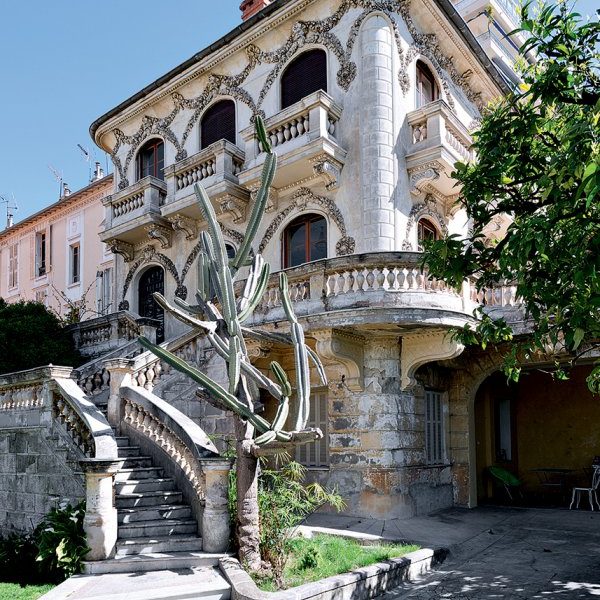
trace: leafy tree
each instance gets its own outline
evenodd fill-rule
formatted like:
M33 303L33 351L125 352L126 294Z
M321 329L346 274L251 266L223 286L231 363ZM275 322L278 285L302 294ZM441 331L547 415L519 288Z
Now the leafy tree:
M74 347L72 336L64 327L57 315L50 311L41 303L22 301L10 304L0 298L0 373L8 373L37 367L49 364L68 366L74 366L82 362Z
M457 163L453 176L462 187L459 200L471 219L472 227L466 239L454 234L426 245L424 261L431 273L458 286L465 277L475 277L480 290L505 282L515 284L526 314L532 325L532 336L514 341L513 334L505 321L492 319L479 309L480 322L476 329L466 328L457 334L464 341L483 345L513 341L505 359L505 371L514 381L519 378L521 360L536 352L564 349L570 353L572 364L583 352L600 345L600 126L600 75L599 46L600 26L597 20L586 22L565 3L542 5L532 14L531 2L523 6L521 30L529 36L521 48L518 66L522 80L520 87L488 108L473 139L478 161L471 163ZM510 222L506 231L492 241L486 235L497 221L505 218ZM596 367L588 379L589 388L600 392L600 367ZM561 379L568 375L556 361L553 375ZM529 63L527 56L536 58Z

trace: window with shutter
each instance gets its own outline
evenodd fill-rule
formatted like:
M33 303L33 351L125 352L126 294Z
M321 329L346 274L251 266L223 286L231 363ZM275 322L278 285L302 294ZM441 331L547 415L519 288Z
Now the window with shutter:
M328 427L327 393L313 393L311 396L311 403L307 427L311 427L320 428L323 433L323 438L315 442L299 445L296 451L296 460L301 464L308 467L325 467L329 466Z
M443 411L442 393L438 391L425 390L425 440L426 462L429 464L435 464L442 463L445 458L445 441Z
M285 228L283 236L283 262L284 268L294 267L305 263L322 259L327 257L327 226L325 218L320 215L312 214L305 214L295 219Z
M431 222L426 219L420 219L418 222L418 250L423 252L424 246L423 242L428 241L433 241L439 239L439 235L437 229Z
M224 139L234 144L236 143L236 132L235 103L231 100L221 100L210 107L203 115L200 126L201 144L201 150L220 140Z
M136 158L136 179L139 180L149 175L164 181L164 145L161 139L152 139L145 143L139 151Z
M325 50L315 49L304 52L294 59L286 68L281 77L281 108L284 109L301 100L307 96L319 90L327 91L327 62Z
M9 255L8 284L8 288L16 288L18 285L18 242L9 247Z
M425 64L418 60L416 68L417 71L416 76L417 83L416 90L417 95L416 102L418 108L436 100L439 98L439 90L434 77L430 69Z

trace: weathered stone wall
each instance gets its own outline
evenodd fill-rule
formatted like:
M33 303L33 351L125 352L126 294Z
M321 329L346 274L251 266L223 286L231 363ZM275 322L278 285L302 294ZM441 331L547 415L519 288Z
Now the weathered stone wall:
M77 458L72 452L58 430L52 426L52 418L49 410L29 409L31 410L0 410L0 535L13 531L29 531L38 523L45 514L61 500L76 501L85 497L84 479L77 462Z

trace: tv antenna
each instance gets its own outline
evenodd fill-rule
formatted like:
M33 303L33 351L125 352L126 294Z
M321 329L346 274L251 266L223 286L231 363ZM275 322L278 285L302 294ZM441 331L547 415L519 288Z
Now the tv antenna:
M19 210L17 205L13 194L12 200L8 199L2 195L0 195L0 204L6 204L6 229L12 227L14 223L14 211Z
M90 151L90 149L85 147L78 143L77 146L81 152L86 163L88 163L88 177L89 181L92 181L92 166L91 162L93 157L93 152Z
M63 177L62 173L58 171L52 166L48 164L47 166L52 173L59 184L59 201L62 196L63 192Z

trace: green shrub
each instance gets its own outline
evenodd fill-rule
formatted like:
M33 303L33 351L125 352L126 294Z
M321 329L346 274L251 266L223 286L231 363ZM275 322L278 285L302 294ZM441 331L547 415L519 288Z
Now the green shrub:
M317 547L308 547L305 551L300 557L298 561L298 569L301 570L313 569L319 566L322 560L321 553Z
M83 525L85 510L85 502L81 502L74 507L66 503L61 503L58 508L52 509L32 532L24 534L12 534L5 538L0 538L0 581L17 583L21 585L39 583L57 583L81 571L83 558L88 551Z
M0 374L33 368L50 364L65 366L75 366L81 363L81 357L75 349L72 336L65 328L58 316L49 310L41 303L22 301L8 304L0 297Z

